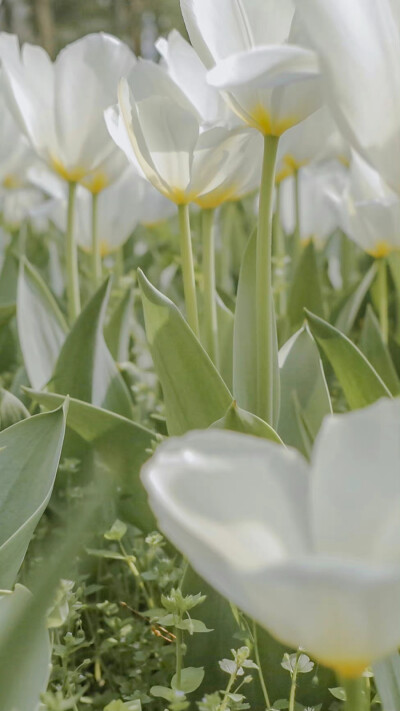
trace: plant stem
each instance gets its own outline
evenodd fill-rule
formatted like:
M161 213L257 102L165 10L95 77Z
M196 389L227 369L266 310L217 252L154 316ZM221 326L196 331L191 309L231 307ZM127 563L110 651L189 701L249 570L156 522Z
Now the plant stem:
M195 283L194 266L191 235L189 209L189 205L178 205L179 215L181 253L184 291L187 320L195 335L199 338L199 326L197 300Z
M225 690L224 695L222 702L220 706L220 711L226 711L228 703L229 696L229 692L230 693L236 677L236 672L234 672L230 677L227 686Z
M298 650L294 667L292 675L291 684L290 694L289 699L289 711L294 711L295 707L296 686L297 682L298 670L298 665L299 659L301 652Z
M181 677L183 656L182 653L182 643L183 641L182 636L182 632L179 628L175 628L176 644L176 686L179 691L181 687Z
M203 267L204 305L205 343L205 347L211 359L217 367L219 367L218 336L218 327L216 297L215 260L214 227L214 210L204 210L202 214Z
M281 187L278 183L276 190L276 207L273 226L274 240L275 275L276 280L278 311L279 316L284 317L287 309L286 276L286 252L285 237L280 216L281 192Z
M292 274L296 268L298 260L300 255L301 249L301 240L300 217L300 191L299 172L297 169L294 174L295 205L295 229L293 234L292 257Z
M92 274L94 289L96 290L100 285L102 278L102 263L98 231L98 194L92 194Z
M79 315L80 309L79 273L78 268L78 254L74 234L74 225L75 203L77 183L70 181L68 189L67 233L66 234L66 256L68 312L70 325L74 322Z
M258 642L257 625L255 621L253 621L253 638L255 661L258 668L258 673L259 679L267 709L270 709L271 705L265 681L264 676L262 670Z
M276 380L275 373L277 358L277 342L275 312L273 299L272 278L272 215L276 158L279 138L271 136L265 136L264 143L264 153L259 212L259 222L257 238L256 291L257 347L257 386L258 398L257 415L273 426L277 417L276 404L279 394L279 385Z
M388 301L387 265L385 258L380 258L378 261L378 269L377 282L378 288L379 310L379 316L382 335L383 339L386 344L388 343L389 333Z
M339 684L344 688L346 695L345 711L369 711L370 705L366 691L366 686L364 678L361 677L356 679L341 679Z

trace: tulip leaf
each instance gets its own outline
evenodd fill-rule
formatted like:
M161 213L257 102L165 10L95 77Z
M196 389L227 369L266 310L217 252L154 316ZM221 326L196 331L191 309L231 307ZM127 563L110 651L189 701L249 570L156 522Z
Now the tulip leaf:
M28 589L18 584L12 593L5 594L0 597L0 639L12 639L7 646L6 653L1 653L0 688L0 708L4 711L11 711L16 708L20 711L36 711L39 706L39 697L46 689L50 673L51 646L44 614L30 618L28 626L18 625L19 617L23 615L31 602L32 596Z
M234 400L223 418L212 424L212 428L232 431L255 436L282 444L282 441L279 436L270 425L257 416L247 412L238 407Z
M22 402L13 394L2 388L0 390L0 430L6 429L16 423L29 417L30 413Z
M67 333L68 329L66 322L54 298L40 275L26 260L22 260L18 278L17 307L17 320L19 341L23 356L25 366L31 385L35 388L40 389L46 385L51 377Z
M0 277L0 306L10 307L16 303L17 295L18 267L18 261L12 252L8 252L5 257L1 270Z
M105 328L104 333L107 345L112 355L116 362L121 363L129 360L129 347L131 332L131 323L133 311L133 290L129 289L123 297L118 303L110 317Z
M51 385L52 391L59 394L69 395L75 399L90 403L97 407L109 410L128 418L132 417L132 403L128 389L107 347L103 334L103 329L111 285L109 280L102 285L82 312L74 325L63 346L58 359Z
M307 317L312 334L322 351L326 355L334 370L351 410L366 407L383 397L391 397L390 392L376 371L363 354L347 337L330 324L307 311Z
M175 305L152 286L139 269L138 276L142 297L147 337L155 368L163 390L169 435L180 435L191 429L205 429L225 414L233 399L227 387L212 362Z
M384 709L388 711L394 710L400 708L400 656L397 652L390 657L378 662L374 664L373 669L376 684L382 703Z
M298 328L304 320L304 307L308 309L320 316L325 316L324 302L320 280L316 252L314 243L311 239L303 251L296 267L289 295L288 313L292 328Z
M97 469L106 472L120 490L120 514L144 531L152 531L155 526L154 518L148 507L147 498L139 477L141 467L150 456L156 437L154 433L126 418L70 397L67 421L67 425L90 445L91 454L86 465L87 470L95 475ZM66 400L63 395L26 390L31 399L47 409L53 408Z
M377 265L375 261L361 281L355 288L342 307L335 321L335 327L346 335L350 332L353 327L358 314L377 273Z
M224 303L220 297L217 297L217 310L218 328L219 350L219 359L220 357L219 369L222 377L228 388L231 390L233 378L233 344L234 322L234 316L232 312Z
M381 329L377 318L371 306L372 305L368 305L361 335L360 344L360 349L382 379L393 396L400 395L400 381L398 376L390 353L383 339Z
M0 433L0 589L6 589L12 586L21 565L34 530L50 498L57 471L65 430L65 415L63 407L53 412L32 417L16 424Z
M256 269L257 235L255 231L250 238L245 251L240 272L235 315L234 334L233 377L233 389L234 397L240 407L249 412L257 412L257 351L256 347L257 341L257 328L255 307L256 303L256 284L255 279ZM277 413L279 409L279 371L277 359L274 365L275 395L274 412ZM275 317L270 321L274 322Z
M295 447L308 456L310 446L316 437L325 416L332 412L331 402L323 368L318 349L307 326L300 329L285 345L280 351L281 393L281 407L278 431L285 444Z

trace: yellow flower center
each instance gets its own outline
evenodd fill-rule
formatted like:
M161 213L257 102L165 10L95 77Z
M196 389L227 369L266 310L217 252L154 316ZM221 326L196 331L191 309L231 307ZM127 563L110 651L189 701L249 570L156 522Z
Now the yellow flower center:
M81 182L92 194L97 195L109 186L109 180L106 174L102 171L97 171L86 176Z
M17 189L21 187L22 187L22 181L16 176L11 174L4 177L3 182L3 187L7 189Z
M339 661L335 660L328 660L318 659L325 666L332 669L338 676L344 679L356 679L361 676L370 664L370 661L362 660L358 661L351 661L347 662L343 660Z
M72 170L68 170L59 159L53 157L51 163L53 168L62 178L68 182L80 182L87 174L87 169L77 167Z
M375 258L382 258L387 256L393 251L393 247L386 241L383 240L376 243L375 247L367 252Z
M257 129L265 135L270 135L279 137L289 129L298 123L298 118L293 116L277 121L272 119L270 112L261 104L259 104L250 111L248 121L249 125Z

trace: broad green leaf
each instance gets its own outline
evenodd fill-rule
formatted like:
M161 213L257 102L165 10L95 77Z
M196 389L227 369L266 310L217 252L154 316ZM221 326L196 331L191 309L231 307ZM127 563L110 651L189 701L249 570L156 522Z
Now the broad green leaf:
M384 711L397 711L400 707L400 655L396 653L390 657L374 664L373 669L377 689L382 702Z
M156 436L153 432L123 417L109 411L97 408L87 403L71 398L69 402L67 425L91 446L91 454L86 464L87 471L95 473L99 470L107 475L109 479L120 491L120 501L119 506L121 516L145 531L152 531L155 526L154 518L149 508L144 488L140 480L140 469L151 454ZM25 390L33 400L47 409L51 409L62 403L66 399L62 395L31 391Z
M8 588L14 584L16 576L21 565L34 530L50 498L57 471L65 430L65 415L63 407L53 412L32 417L16 424L0 433L0 589Z
M358 285L357 284L352 293L347 299L335 321L335 327L345 334L349 333L353 327L358 314L370 288L376 276L377 270L377 265L375 261Z
M11 305L15 305L17 293L18 269L18 261L12 252L7 252L3 263L0 275L0 306L10 307Z
M54 298L40 275L27 261L23 259L21 263L18 281L17 306L17 320L19 340L25 366L31 385L35 388L40 389L46 385L50 379L68 331L66 322Z
M16 312L16 304L0 304L0 327L5 325L12 319Z
M182 669L181 674L181 679L179 687L177 681L177 675L175 674L172 679L171 684L172 689L182 691L186 694L194 692L201 684L204 678L204 668L201 667L197 668L193 667L190 667Z
M234 316L232 312L224 303L220 297L217 297L218 341L219 339L219 360L220 358L219 368L222 378L231 391L233 382L233 344L234 322Z
M312 240L306 246L302 253L293 278L289 294L288 313L292 328L296 329L304 322L304 308L307 308L318 315L323 316L325 315L324 301L321 286L315 246Z
M169 435L180 435L191 429L206 428L222 417L232 402L232 397L227 387L208 356L175 305L152 286L139 269L138 276L142 297L147 337L155 368L163 390Z
M99 289L85 308L74 325L64 344L59 356L51 384L52 391L59 394L69 395L74 398L114 412L128 418L132 417L132 404L128 389L106 345L103 334L103 329L111 285L110 281L106 281Z
M31 620L28 628L17 625L19 616L24 612L31 600L31 593L24 587L18 584L12 593L0 596L0 639L6 639L8 635L12 635L12 644L7 646L7 654L1 654L1 667L0 678L2 682L0 689L0 708L4 711L38 711L40 694L46 690L51 669L50 663L51 655L51 647L45 619L43 614Z
M259 437L282 444L282 441L277 433L265 422L260 418L239 408L234 400L223 418L212 424L212 428L234 431Z
M328 389L318 349L307 327L302 327L285 345L280 352L281 392L281 407L278 431L285 444L295 447L308 456L308 449L304 439L302 430L305 424L310 437L311 445L317 435L324 417L332 412L332 408Z
M114 359L119 363L129 360L129 345L131 333L131 325L132 319L134 298L132 289L129 289L117 305L110 317L105 328L104 333L107 345Z
M256 267L257 235L255 231L249 240L244 254L240 272L235 315L234 334L233 379L233 394L239 406L249 412L257 412L257 354L256 347L257 341L256 306L256 284L255 279ZM277 358L274 367L275 369L275 390L276 394L274 406L275 413L279 413L279 371Z
M360 344L360 349L382 379L393 396L400 395L400 381L398 376L390 353L382 338L382 334L378 320L371 306L368 305L361 335Z
M2 388L0 390L0 430L6 429L16 423L29 417L30 413L22 402L16 396Z
M391 397L390 393L383 381L363 354L346 336L325 321L307 311L307 317L312 334L319 346L330 362L342 387L349 406L352 410L366 407L383 397Z

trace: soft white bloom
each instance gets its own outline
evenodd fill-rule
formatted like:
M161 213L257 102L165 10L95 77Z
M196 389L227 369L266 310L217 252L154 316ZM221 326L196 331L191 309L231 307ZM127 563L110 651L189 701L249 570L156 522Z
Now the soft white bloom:
M159 66L147 61L139 61L130 74L128 80L122 80L119 89L119 105L106 112L106 120L112 137L125 152L129 160L136 165L159 192L176 204L187 204L201 199L204 207L216 207L226 200L242 196L245 186L254 181L253 176L261 156L257 149L257 137L248 129L228 129L218 126L204 130L201 118L197 109L170 76Z
M395 250L400 250L400 198L391 190L378 173L357 154L353 153L347 184L344 188L332 192L332 202L336 207L343 231L363 249L376 258L383 257Z
M321 102L319 71L316 57L312 51L303 46L304 40L294 14L293 0L181 0L181 7L191 42L205 65L210 68L209 79L210 84L227 92L227 97L232 108L247 124L256 128L264 134L279 136L292 126L301 121L318 108Z
M276 179L278 183L301 168L311 163L324 161L336 158L345 164L349 163L349 148L339 133L329 110L324 106L300 123L286 132L281 138L278 149Z
M307 0L296 0L299 15L304 22L310 41L319 54L331 105L341 130L350 143L375 167L395 190L400 194L400 14L398 0Z
M305 243L311 239L320 242L325 241L342 223L336 207L332 200L332 194L341 193L344 189L347 178L347 169L341 164L335 161L330 161L320 165L311 165L300 170L298 178L299 202L299 225L301 242ZM296 226L296 209L295 182L294 178L290 177L281 183L280 194L280 214L283 228L287 234L292 234Z
M117 39L107 34L92 34L69 45L61 51L54 63L41 47L25 44L19 52L17 37L6 37L0 43L0 52L9 97L10 105L37 155L66 180L79 182L89 176L96 193L115 177L114 161L111 157L115 149L107 131L104 120L104 110L116 100L118 80L129 72L136 60L129 48Z
M33 187L23 187L14 189L0 189L0 211L3 223L6 229L12 231L16 230L21 227L22 223L31 218L32 213L42 204L44 200L43 193L39 190Z
M35 159L35 155L30 147L26 138L22 133L20 127L9 109L7 99L4 94L3 87L3 79L0 74L0 182L1 186L11 189L21 188L26 182L26 177L27 171Z
M230 111L218 90L208 84L207 79L207 69L194 49L177 31L173 30L167 38L159 37L156 46L161 56L166 69L171 77L197 109L204 124L213 125L219 124L224 125L237 123L237 117Z
M164 443L143 470L142 478L161 529L186 556L202 577L287 645L303 648L321 662L346 676L357 676L373 661L394 652L400 644L400 400L383 400L369 408L348 414L328 416L317 439L310 466L297 451L266 441L234 433L211 431L193 433Z

